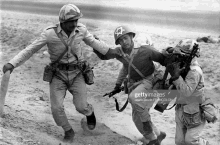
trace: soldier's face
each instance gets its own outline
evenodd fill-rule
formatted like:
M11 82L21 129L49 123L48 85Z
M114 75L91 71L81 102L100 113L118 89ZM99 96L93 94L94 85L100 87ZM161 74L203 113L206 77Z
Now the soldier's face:
M68 21L63 23L66 30L66 31L71 32L76 28L74 27L77 27L78 20L70 20L72 21Z
M133 46L133 36L128 34L126 34L122 36L118 39L118 41L122 48L127 49L131 49Z

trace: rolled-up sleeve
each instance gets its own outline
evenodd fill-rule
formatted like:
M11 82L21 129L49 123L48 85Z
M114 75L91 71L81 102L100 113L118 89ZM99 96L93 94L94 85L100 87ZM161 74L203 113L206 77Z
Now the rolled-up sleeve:
M28 46L17 54L14 58L9 61L9 63L10 63L15 67L17 67L24 63L26 61L35 53L39 50L45 45L46 45L47 41L46 33L45 32L46 30L42 32L39 38L38 38Z
M104 55L107 53L110 47L104 42L99 40L96 40L92 34L87 30L85 32L84 39L83 39L85 43L99 52Z
M119 73L116 83L117 84L121 85L122 84L124 79L125 79L128 74L128 72L125 66L123 64L123 66Z
M176 86L177 90L181 95L181 96L190 97L194 92L196 88L197 87L200 80L200 74L195 70L190 70L187 75L185 79L185 80L180 76L177 80L173 81L173 84Z

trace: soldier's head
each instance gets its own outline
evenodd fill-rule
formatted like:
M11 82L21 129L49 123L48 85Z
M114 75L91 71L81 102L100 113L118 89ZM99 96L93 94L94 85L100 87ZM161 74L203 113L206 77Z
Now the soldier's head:
M185 40L181 40L175 47L173 51L174 55L175 53L177 54L186 55L184 56L189 56L191 53L193 49L194 45L198 45L197 41L196 40L188 39L183 39ZM200 54L199 49L196 53L196 55L198 58Z
M118 44L121 45L122 48L125 49L129 49L133 48L134 44L133 39L135 37L135 33L128 28L129 27L124 26L120 26L116 28L114 32L115 44L118 45Z
M59 15L59 20L63 29L65 29L67 31L72 32L75 28L77 25L78 19L82 17L83 15L80 11L78 7L73 4L68 4L64 5L60 10Z

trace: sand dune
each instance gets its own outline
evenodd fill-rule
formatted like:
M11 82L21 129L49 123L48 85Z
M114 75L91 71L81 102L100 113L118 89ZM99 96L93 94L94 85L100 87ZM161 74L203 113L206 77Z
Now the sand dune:
M19 145L55 145L62 144L63 132L61 128L57 127L52 117L50 109L48 84L42 80L43 71L43 67L49 62L49 58L42 53L48 48L44 47L20 67L15 69L11 75L8 93L5 105L5 116L0 121L0 144L6 145L10 144ZM82 130L80 120L84 117L79 114L71 103L72 96L68 93L64 103L68 118L76 133L74 145L129 145L134 144L140 136L131 120L131 109L130 104L123 113L118 113L115 109L114 99L104 98L101 96L113 88L121 65L117 60L101 61L92 53L91 48L84 46L84 56L88 59L95 65L95 84L88 87L88 99L94 106L98 122L97 129L91 132L86 132ZM1 43L0 68L26 46L38 36L41 31L47 26L57 22L57 16L49 15L41 15L7 11L1 11L1 15L2 21L1 26ZM200 43L201 49L201 56L199 60L205 74L206 88L206 95L212 96L212 98L220 108L220 61L219 57L220 51L220 44L212 44ZM160 50L168 46L174 46L181 38L195 38L199 35L204 35L203 33L184 31L173 29L155 28L157 27L139 25L132 23L137 33L137 36L144 36L145 32L151 36L156 49ZM116 22L87 19L83 18L81 22L87 25L88 29L113 47L115 47L113 37L114 27L122 23ZM168 137L163 141L162 145L174 145L175 127L174 114L174 110L167 111L162 114L152 109L152 118L160 129L166 131ZM209 140L212 145L220 145L220 120L215 124L207 124L201 136ZM116 95L121 105L125 102L127 96L122 93ZM2 69L0 73L2 77Z

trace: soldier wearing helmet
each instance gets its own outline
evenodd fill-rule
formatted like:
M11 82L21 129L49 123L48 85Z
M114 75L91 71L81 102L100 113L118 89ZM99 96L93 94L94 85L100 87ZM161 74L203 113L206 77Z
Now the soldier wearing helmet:
M50 86L50 98L52 114L55 121L57 125L62 127L65 133L64 140L68 142L72 142L74 137L74 132L69 122L65 113L63 103L67 90L72 94L73 98L73 103L75 106L77 111L81 113L86 116L88 128L92 130L96 127L96 119L92 105L87 102L87 96L86 85L84 77L82 74L81 65L79 64L86 64L82 54L82 49L81 42L84 41L88 45L102 54L114 55L114 50L109 48L108 45L101 41L96 40L93 36L87 29L85 25L78 23L78 19L82 18L83 14L81 12L78 7L73 4L66 4L60 9L59 16L59 23L55 25L51 26L47 28L43 31L38 39L37 39L24 49L6 64L5 64L3 68L3 72L9 71L12 72L14 68L18 67L31 57L34 53L41 49L43 46L47 45L50 56L51 63L50 67L54 68L55 72L52 79L49 84ZM63 56L60 58L58 57ZM60 60L57 62L55 61Z
M155 98L151 101L149 100L145 100L140 97L138 99L137 95L142 93L146 94L152 92L153 85L156 81L155 74L154 75L155 70L155 66L153 62L154 61L164 65L165 56L154 48L148 44L143 45L138 47L133 38L137 35L126 26L120 26L115 29L114 34L115 44L121 46L114 49L119 53L114 57L121 62L122 62L123 66L119 73L114 90L117 92L120 88L123 82L127 82L125 79L129 80L128 81L127 86L128 88L128 100L131 104L132 108L132 115L133 121L138 129L142 135L145 143L151 145L160 145L161 142L166 136L165 132L159 131L152 121L149 112L150 109L153 105ZM99 58L104 59L111 59L112 57L98 53L95 51ZM132 67L132 63L136 68ZM139 74L137 70L140 72Z
M200 137L201 132L205 126L206 120L202 114L201 105L207 101L211 99L204 96L204 78L202 70L199 65L195 56L191 62L189 71L184 73L183 75L182 70L186 68L181 68L180 63L173 63L167 66L168 72L170 73L173 85L175 85L178 95L177 99L177 103L175 111L176 130L175 141L176 145L209 145L208 141ZM180 54L184 56L189 56L192 50L194 45L198 43L194 40L188 39L184 39L179 42L171 51L169 50L170 53L175 53ZM197 51L197 56L199 56L199 51Z

